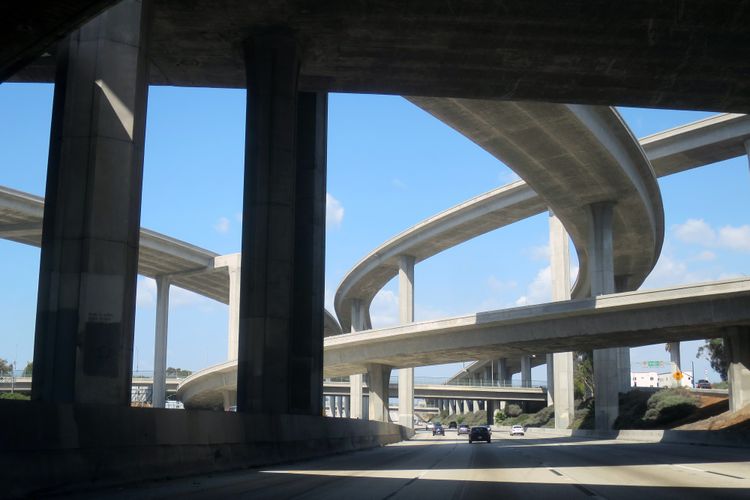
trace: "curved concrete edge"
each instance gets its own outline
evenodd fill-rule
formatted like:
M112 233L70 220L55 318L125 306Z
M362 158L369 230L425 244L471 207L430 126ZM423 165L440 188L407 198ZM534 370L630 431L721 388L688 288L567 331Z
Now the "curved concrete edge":
M197 407L219 409L223 409L223 398L222 391L232 390L236 391L237 377L237 359L214 365L194 373L182 380L177 389L177 399L187 403L185 408Z
M638 208L644 210L649 222L648 247L652 250L649 262L641 266L632 266L630 255L626 255L627 245L618 245L619 236L631 224L625 220L631 218L630 207L614 207L615 217L621 221L614 235L615 277L622 283L620 291L636 290L643 282L656 264L662 248L664 236L664 209L660 190L655 172L643 149L624 120L616 109L611 107L576 105L566 105L569 110L580 120L597 139L602 146L610 155L630 182L639 200ZM587 256L582 255L587 247L584 241L580 247L574 238L579 260L579 276L571 293L572 298L583 298L590 294L587 271ZM643 244L644 240L640 234L639 243ZM555 206L550 199L550 204L554 210Z
M531 216L541 212L547 207L531 188L524 181L520 180L479 195L424 220L388 240L360 260L344 277L337 288L334 303L335 310L343 331L348 332L351 326L351 301L356 298L362 300L365 311L365 323L368 329L372 327L369 314L369 305L376 294L388 281L398 274L398 256L404 253L415 256L415 262L419 262L473 237L486 233L504 225L496 223L477 224L471 228L465 228L467 221L474 220L493 214L500 214L512 207L516 217L508 217L507 223L515 222L519 217Z
M324 309L324 337L339 335L343 333L342 329L335 317L326 309Z
M269 465L382 446L411 438L413 432L397 424L360 420L299 415L271 415L191 410L185 411L120 407L109 405L52 404L35 401L0 401L0 424L6 431L0 437L0 466L3 471L3 495L15 496L44 495L166 477L176 477Z
M750 432L746 431L691 431L669 430L627 430L605 431L583 430L561 430L550 428L537 428L527 427L525 433L533 437L566 437L656 443L685 444L690 445L750 448ZM496 429L500 432L510 432L510 427L497 425Z

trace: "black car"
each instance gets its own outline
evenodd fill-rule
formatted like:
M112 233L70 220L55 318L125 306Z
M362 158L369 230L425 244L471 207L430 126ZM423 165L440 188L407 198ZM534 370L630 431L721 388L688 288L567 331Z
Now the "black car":
M437 435L441 435L445 436L445 431L441 423L435 423L434 425L433 432L433 436Z
M469 433L469 443L476 441L485 441L490 444L491 440L491 436L489 431L486 426L476 426L472 427Z
M451 429L457 429L457 422L455 421L450 421L449 424L448 428Z

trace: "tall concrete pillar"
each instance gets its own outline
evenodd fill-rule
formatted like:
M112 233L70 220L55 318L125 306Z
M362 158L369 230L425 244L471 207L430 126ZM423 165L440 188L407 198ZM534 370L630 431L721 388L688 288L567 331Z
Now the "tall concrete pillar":
M235 360L238 356L239 337L240 295L241 273L241 253L237 253L215 257L214 262L214 268L227 267L229 282L228 324L228 347L227 360Z
M343 417L343 413L342 396L338 395L334 397L336 412L335 416L340 418Z
M253 36L245 44L247 83L247 112L240 298L240 328L238 358L238 407L240 411L274 414L297 414L320 415L323 365L323 320L326 178L327 93L298 92L299 48L293 34L277 31Z
M729 393L729 401L730 411L737 411L749 405L750 405L750 327L742 326L744 327L732 327L727 329L724 337L724 343L729 363L728 371Z
M589 219L589 231L588 264L591 283L591 294L594 298L599 295L613 293L615 289L614 273L612 217L613 213L613 203L597 203L590 206ZM596 405L595 426L597 430L610 430L619 412L619 391L620 387L619 372L620 360L617 348L593 350L594 383L594 393Z
M548 406L554 405L554 357L553 353L547 353L545 357L546 359L547 383L547 402Z
M399 315L401 324L412 323L414 319L414 277L415 257L402 254L399 258ZM398 369L399 424L413 430L414 424L414 369L410 368Z
M349 376L350 382L350 418L361 419L365 419L363 403L363 374L354 374ZM351 332L363 331L365 328L364 305L361 299L353 299L351 303Z
M523 355L521 358L521 379L523 387L530 387L531 383L531 357L528 355Z
M389 390L391 367L379 364L367 364L369 384L369 418L376 421L389 422Z
M487 425L494 425L494 421L495 403L497 403L493 400L485 400L485 406L487 417Z
M680 346L680 342L671 342L666 344L666 349L670 355L670 362L674 364L677 369L681 369L681 359Z
M508 362L506 358L501 358L496 361L496 367L495 371L496 375L496 378L499 383L498 385L503 386L509 384L512 377L509 372Z
M450 415L454 415L455 413L455 405L453 400L448 400L447 402L448 410L448 414Z
M150 1L126 0L105 12L66 37L58 45L41 252L34 357L33 399L54 402L74 402L130 406L131 381L146 109L148 90L148 67L147 54Z
M553 394L552 401L555 406L555 429L568 429L573 422L575 409L574 396L574 357L573 352L561 352L552 354L552 385L548 388L548 392ZM552 301L569 300L571 291L569 238L567 232L558 217L550 209L549 216L551 281L552 285Z
M167 357L168 319L170 280L168 276L160 276L156 278L157 294L155 336L154 367L152 394L152 406L155 408L164 408L166 399L166 379Z
M341 415L345 418L351 418L350 409L350 396L343 396L342 401L342 405L343 415Z

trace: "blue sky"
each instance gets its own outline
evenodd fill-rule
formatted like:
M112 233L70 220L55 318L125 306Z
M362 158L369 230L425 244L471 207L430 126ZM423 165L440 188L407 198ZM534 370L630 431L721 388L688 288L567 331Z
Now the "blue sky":
M514 173L476 145L398 96L331 94L329 107L328 218L326 257L326 306L333 312L332 299L339 281L358 260L389 238L429 216L515 179ZM240 251L245 92L241 90L198 89L155 87L150 90L141 225L222 254ZM747 224L750 204L747 158L743 157L660 179L666 218L665 243L661 258L644 289L750 274L750 228ZM475 239L418 264L415 273L415 314L418 321L549 300L546 215L540 215ZM43 196L44 190L52 96L52 85L0 84L0 184ZM39 250L0 239L0 333L0 357L17 361L21 367L32 358ZM227 306L173 287L170 308L168 365L195 370L226 360ZM139 281L134 368L147 371L153 367L155 292L154 281L140 277ZM637 138L700 118L710 113L620 109ZM371 312L375 327L395 324L398 315L397 286L391 281L375 299ZM698 342L683 343L683 369L689 370L693 360L700 379L707 369L710 379L718 380L706 361L694 358ZM632 350L632 362L669 359L662 344ZM459 365L418 368L418 376L451 376ZM535 380L547 378L543 366L532 373Z

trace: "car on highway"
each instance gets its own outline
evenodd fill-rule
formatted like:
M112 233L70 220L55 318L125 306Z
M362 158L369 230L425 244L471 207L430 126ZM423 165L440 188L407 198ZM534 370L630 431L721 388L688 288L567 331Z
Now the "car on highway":
M457 422L455 421L450 421L448 427L450 429L457 429Z
M445 436L445 431L441 423L435 423L433 429L433 436L437 435L441 435Z
M523 426L519 425L514 425L511 427L510 434L511 436L516 435L521 435L521 436L525 435L525 430Z
M699 379L696 383L695 387L699 389L711 389L712 387L711 383L707 380L703 379Z
M461 424L458 426L457 433L458 434L469 434L470 431L469 428L468 424Z
M476 441L485 441L490 444L491 440L491 436L489 431L486 426L475 426L470 429L469 435L469 442L470 444Z

